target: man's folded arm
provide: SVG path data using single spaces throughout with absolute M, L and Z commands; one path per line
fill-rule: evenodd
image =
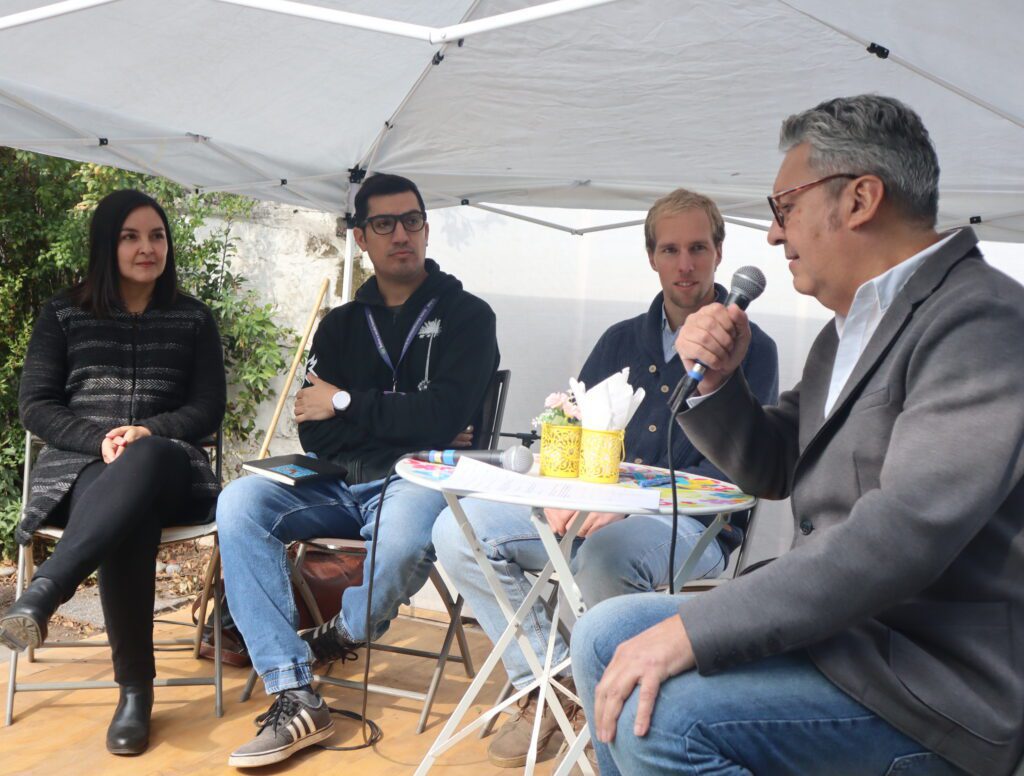
M 394 444 L 426 447 L 446 444 L 470 423 L 479 407 L 493 377 L 497 360 L 496 323 L 494 313 L 483 302 L 477 301 L 475 310 L 468 317 L 461 317 L 445 329 L 446 342 L 435 342 L 430 369 L 430 384 L 425 390 L 400 394 L 388 394 L 380 390 L 350 391 L 353 400 L 343 416 L 357 431 Z

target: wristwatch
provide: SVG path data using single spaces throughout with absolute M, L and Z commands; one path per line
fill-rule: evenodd
M 340 390 L 332 395 L 332 402 L 335 412 L 341 412 L 347 409 L 351 402 L 351 396 L 346 390 Z

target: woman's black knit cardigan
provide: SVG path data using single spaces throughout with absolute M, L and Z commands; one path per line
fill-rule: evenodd
M 193 444 L 215 432 L 222 421 L 227 397 L 222 349 L 218 329 L 207 305 L 180 292 L 168 308 L 149 308 L 139 315 L 116 311 L 110 319 L 100 319 L 74 305 L 65 292 L 44 304 L 29 342 L 20 384 L 19 407 L 23 426 L 46 442 L 33 468 L 29 496 L 15 538 L 24 545 L 69 491 L 85 465 L 101 458 L 101 442 L 108 431 L 120 425 L 141 425 L 156 435 L 177 440 L 190 454 L 192 476 L 191 494 L 198 509 L 209 504 L 220 488 L 204 451 Z M 201 522 L 204 516 L 184 515 L 182 522 Z

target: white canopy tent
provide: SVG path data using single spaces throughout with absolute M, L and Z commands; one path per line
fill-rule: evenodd
M 420 185 L 431 208 L 461 205 L 503 212 L 510 206 L 642 211 L 666 191 L 682 185 L 714 196 L 729 219 L 769 219 L 766 198 L 778 168 L 777 136 L 781 118 L 834 96 L 874 92 L 900 97 L 921 113 L 934 138 L 942 165 L 940 227 L 973 223 L 983 239 L 1024 242 L 1024 90 L 1014 86 L 1024 69 L 1024 3 L 1016 0 L 568 0 L 311 0 L 315 5 L 266 0 L 69 0 L 44 6 L 46 0 L 1 0 L 0 5 L 0 145 L 160 174 L 196 189 L 231 192 L 343 214 L 350 211 L 355 182 L 369 170 L 406 174 Z M 614 225 L 572 228 L 550 223 L 555 217 L 530 209 L 532 219 L 579 235 Z M 349 250 L 343 298 L 351 294 L 351 245 Z
M 1012 85 L 1024 69 L 1024 5 L 1016 0 L 708 0 L 429 0 L 318 0 L 316 5 L 273 0 L 69 0 L 41 7 L 41 0 L 4 0 L 0 18 L 0 145 L 151 172 L 202 190 L 228 191 L 335 212 L 348 213 L 355 185 L 366 170 L 407 174 L 422 187 L 430 207 L 524 205 L 643 211 L 654 198 L 680 184 L 714 196 L 728 217 L 768 219 L 766 201 L 777 167 L 776 138 L 781 118 L 832 96 L 877 92 L 902 98 L 919 111 L 933 134 L 942 163 L 941 226 L 974 223 L 984 240 L 1024 241 L 1024 91 Z

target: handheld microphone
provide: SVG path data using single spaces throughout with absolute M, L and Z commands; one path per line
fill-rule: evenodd
M 725 308 L 735 304 L 743 310 L 766 289 L 766 280 L 761 270 L 753 266 L 744 266 L 735 272 L 732 279 L 732 286 L 724 304 Z M 683 402 L 692 395 L 703 378 L 708 367 L 698 361 L 677 384 L 669 399 L 673 416 L 678 413 Z
M 455 465 L 461 457 L 469 458 L 493 465 L 519 473 L 527 473 L 533 465 L 533 455 L 528 449 L 521 445 L 514 445 L 503 451 L 495 450 L 428 450 L 411 453 L 412 457 L 423 461 L 448 465 Z

